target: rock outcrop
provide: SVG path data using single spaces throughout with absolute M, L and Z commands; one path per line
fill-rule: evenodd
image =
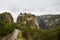
M 12 15 L 8 12 L 3 12 L 5 13 L 0 14 L 0 23 L 2 21 L 7 23 L 14 22 L 13 19 Z
M 28 25 L 28 24 L 32 26 L 32 28 L 39 28 L 38 22 L 37 21 L 35 17 L 35 15 L 28 13 L 22 13 L 24 14 L 20 13 L 17 19 L 17 23 L 20 24 L 24 25 L 22 26 Z
M 1 13 L 0 16 L 0 40 L 2 36 L 3 37 L 6 36 L 6 35 L 11 33 L 14 29 L 14 23 L 13 18 L 11 14 L 7 12 L 3 12 L 5 13 Z

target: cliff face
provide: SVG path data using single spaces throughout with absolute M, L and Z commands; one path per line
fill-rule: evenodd
M 7 12 L 3 12 L 5 13 L 0 14 L 0 21 L 2 21 L 8 23 L 13 22 L 13 18 L 11 14 Z
M 32 26 L 32 28 L 39 28 L 38 24 L 36 20 L 35 15 L 34 15 L 27 13 L 22 13 L 24 14 L 20 13 L 17 19 L 17 23 L 20 24 L 24 25 L 22 26 L 28 25 L 28 24 Z
M 44 15 L 42 16 L 37 16 L 38 21 L 41 28 L 44 29 L 50 29 L 55 28 L 60 25 L 60 15 Z
M 2 36 L 3 37 L 6 36 L 6 35 L 11 33 L 14 29 L 14 22 L 11 14 L 7 12 L 3 12 L 5 13 L 1 13 L 0 16 L 0 40 Z

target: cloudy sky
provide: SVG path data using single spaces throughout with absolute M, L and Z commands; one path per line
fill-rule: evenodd
M 16 19 L 19 13 L 22 12 L 31 12 L 33 14 L 38 15 L 51 14 L 59 14 L 60 12 L 60 0 L 0 0 L 0 13 L 3 12 L 7 11 L 11 13 L 13 15 L 15 22 L 16 20 Z

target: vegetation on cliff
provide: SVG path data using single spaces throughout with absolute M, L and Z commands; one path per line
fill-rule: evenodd
M 31 28 L 36 28 L 39 29 L 39 26 L 36 20 L 35 15 L 31 14 L 31 13 L 20 13 L 17 18 L 17 21 L 16 24 L 17 24 L 17 28 L 25 28 L 26 25 L 30 25 L 31 26 Z M 19 26 L 19 27 L 18 27 Z M 20 27 L 21 26 L 21 27 Z
M 22 29 L 22 33 L 23 37 L 27 40 L 60 40 L 60 26 L 56 28 L 51 30 L 47 30 L 35 29 L 36 28 L 32 29 L 30 28 Z
M 10 33 L 14 30 L 14 22 L 12 17 L 10 13 L 6 12 L 5 12 L 1 14 L 0 15 L 0 37 L 5 36 Z

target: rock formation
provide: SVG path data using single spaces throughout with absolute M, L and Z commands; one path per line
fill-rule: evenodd
M 7 12 L 3 12 L 5 13 L 0 14 L 0 21 L 2 21 L 8 23 L 13 22 L 13 18 L 11 14 Z
M 35 17 L 35 15 L 28 13 L 22 13 L 24 14 L 20 13 L 17 19 L 17 23 L 19 24 L 19 23 L 23 25 L 23 26 L 26 25 L 30 24 L 32 27 L 33 28 L 39 28 L 38 22 L 37 21 Z
M 7 34 L 11 33 L 14 29 L 14 23 L 13 18 L 11 14 L 7 12 L 3 12 L 5 13 L 1 13 L 0 16 L 0 38 L 7 35 Z

